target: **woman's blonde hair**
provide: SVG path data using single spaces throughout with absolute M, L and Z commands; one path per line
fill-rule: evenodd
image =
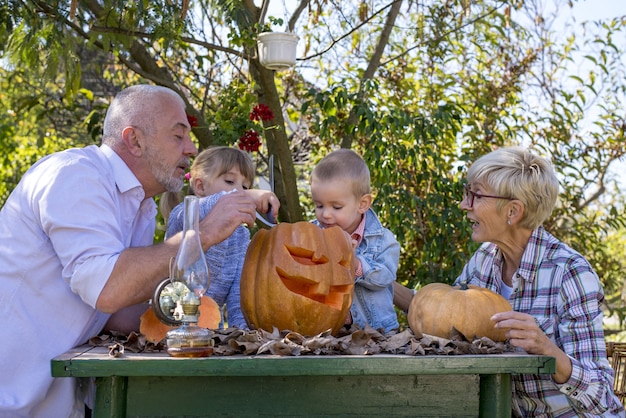
M 467 181 L 471 184 L 478 183 L 486 185 L 494 190 L 498 196 L 511 197 L 522 202 L 525 206 L 524 217 L 519 225 L 529 229 L 534 229 L 540 225 L 551 215 L 557 200 L 559 189 L 559 183 L 552 165 L 548 159 L 541 157 L 522 147 L 514 146 L 500 148 L 481 157 L 469 167 L 467 174 Z M 499 211 L 507 204 L 507 200 L 499 200 L 497 206 Z
M 191 166 L 189 173 L 189 194 L 193 194 L 192 184 L 194 178 L 200 178 L 207 183 L 211 183 L 218 177 L 228 172 L 234 168 L 238 168 L 240 172 L 249 183 L 250 187 L 254 184 L 255 170 L 254 164 L 250 156 L 245 152 L 236 148 L 224 146 L 214 146 L 203 150 L 196 156 Z M 161 195 L 159 207 L 166 223 L 172 209 L 182 201 L 183 193 L 166 192 Z

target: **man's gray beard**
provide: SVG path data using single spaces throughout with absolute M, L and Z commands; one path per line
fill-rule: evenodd
M 144 149 L 145 157 L 152 174 L 163 187 L 169 192 L 178 192 L 182 189 L 184 181 L 182 177 L 176 177 L 172 175 L 172 169 L 166 166 L 166 164 L 159 154 L 153 151 L 152 146 L 149 146 Z
M 169 177 L 169 180 L 165 182 L 166 183 L 162 182 L 160 183 L 165 187 L 168 192 L 178 192 L 182 190 L 183 186 L 183 179 L 174 177 Z

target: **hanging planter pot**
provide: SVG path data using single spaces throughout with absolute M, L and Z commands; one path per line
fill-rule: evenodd
M 258 35 L 257 40 L 258 54 L 260 63 L 265 67 L 272 70 L 285 70 L 295 65 L 296 57 L 296 50 L 299 37 L 293 33 L 279 32 L 265 32 Z

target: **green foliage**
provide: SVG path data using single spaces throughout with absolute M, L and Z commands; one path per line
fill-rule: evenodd
M 457 136 L 462 128 L 461 110 L 453 104 L 437 106 L 431 116 L 396 108 L 386 111 L 378 111 L 375 103 L 363 101 L 355 104 L 360 121 L 356 129 L 367 140 L 358 148 L 368 163 L 372 176 L 372 184 L 375 195 L 374 207 L 389 229 L 395 232 L 398 239 L 402 244 L 402 253 L 398 281 L 413 286 L 434 282 L 451 282 L 460 271 L 469 253 L 475 246 L 469 242 L 470 229 L 458 204 L 462 188 L 462 176 L 455 157 Z M 303 102 L 303 113 L 319 113 L 320 136 L 323 144 L 322 153 L 336 145 L 345 128 L 344 120 L 356 94 L 349 94 L 343 87 L 339 86 L 326 92 L 311 92 L 310 100 Z M 380 86 L 375 81 L 365 85 L 365 96 L 370 97 L 380 92 Z M 315 107 L 319 112 L 311 112 Z
M 454 159 L 449 158 L 461 121 L 454 106 L 442 106 L 430 117 L 403 114 L 378 117 L 383 132 L 380 141 L 375 133 L 366 147 L 365 157 L 372 167 L 373 181 L 378 190 L 377 207 L 403 244 L 399 280 L 415 286 L 435 282 L 452 282 L 464 264 L 472 248 L 469 239 L 470 229 L 459 206 L 463 179 Z M 394 140 L 384 140 L 385 136 Z M 384 160 L 383 164 L 375 163 Z
M 390 42 L 390 57 L 397 53 L 399 58 L 379 70 L 382 76 L 359 85 L 353 74 L 359 73 L 360 55 L 367 56 L 366 36 L 352 46 L 352 56 L 345 66 L 329 68 L 320 63 L 319 80 L 329 80 L 327 90 L 311 89 L 301 108 L 323 143 L 320 154 L 339 144 L 345 135 L 356 133 L 355 148 L 363 153 L 370 166 L 376 195 L 375 206 L 386 226 L 396 233 L 403 247 L 398 281 L 416 288 L 432 281 L 450 282 L 458 275 L 465 261 L 478 245 L 470 241 L 470 228 L 459 206 L 463 176 L 469 163 L 498 146 L 513 144 L 529 145 L 553 160 L 563 186 L 560 205 L 546 225 L 550 231 L 585 255 L 595 267 L 608 294 L 614 294 L 624 284 L 623 250 L 618 246 L 606 246 L 613 232 L 624 230 L 624 212 L 622 194 L 609 179 L 608 166 L 625 153 L 623 112 L 618 103 L 624 103 L 622 51 L 613 41 L 625 24 L 600 25 L 601 34 L 589 41 L 596 46 L 596 54 L 586 57 L 592 76 L 575 78 L 582 85 L 572 93 L 570 87 L 555 82 L 565 79 L 575 46 L 571 37 L 560 49 L 553 39 L 533 37 L 533 33 L 511 23 L 510 18 L 487 2 L 473 2 L 470 9 L 435 2 L 407 19 L 417 23 L 415 37 L 406 42 Z M 581 121 L 589 116 L 590 105 L 599 101 L 602 111 L 589 138 L 580 137 Z M 609 307 L 623 316 L 622 299 L 613 297 Z M 350 111 L 358 115 L 356 125 L 348 125 Z M 539 89 L 531 82 L 535 79 L 546 80 Z M 412 55 L 399 55 L 411 44 Z M 311 37 L 324 35 L 311 29 Z M 545 54 L 552 54 L 553 58 L 542 60 Z
M 254 104 L 278 97 L 287 120 L 288 143 L 276 143 L 273 135 L 267 135 L 266 145 L 292 152 L 300 203 L 312 218 L 307 175 L 318 158 L 346 141 L 364 156 L 370 166 L 377 213 L 402 244 L 399 281 L 413 288 L 434 281 L 452 282 L 477 244 L 471 241 L 469 225 L 459 203 L 465 170 L 478 157 L 502 145 L 519 144 L 532 147 L 552 159 L 562 185 L 559 204 L 545 228 L 589 258 L 605 286 L 609 310 L 624 319 L 623 287 L 626 270 L 623 260 L 625 223 L 623 184 L 613 169 L 626 153 L 623 106 L 626 90 L 624 62 L 625 19 L 585 23 L 585 32 L 570 34 L 550 29 L 552 23 L 535 1 L 500 2 L 491 0 L 402 3 L 401 13 L 392 23 L 388 41 L 378 46 L 392 1 L 332 2 L 313 0 L 298 22 L 302 58 L 295 72 L 276 72 L 270 81 L 259 76 L 254 47 L 255 35 L 283 22 L 271 16 L 258 23 L 259 10 L 242 0 L 200 0 L 182 17 L 179 2 L 104 0 L 80 3 L 74 21 L 68 19 L 70 0 L 28 1 L 0 4 L 0 51 L 6 53 L 0 80 L 0 149 L 4 158 L 0 174 L 3 199 L 27 167 L 41 155 L 66 146 L 97 142 L 107 100 L 120 88 L 140 80 L 176 87 L 189 102 L 189 111 L 201 119 L 195 133 L 200 143 L 233 145 L 250 126 L 249 113 Z M 571 5 L 567 0 L 554 3 L 562 13 Z
M 0 68 L 0 112 L 0 152 L 3 157 L 0 169 L 0 204 L 3 204 L 26 170 L 41 157 L 65 148 L 85 146 L 100 141 L 100 128 L 96 116 L 106 111 L 102 104 L 94 101 L 90 91 L 84 90 L 76 97 L 69 101 L 56 84 L 38 80 L 28 71 L 16 69 L 10 72 Z M 87 134 L 89 130 L 98 132 L 97 139 Z
M 219 94 L 216 101 L 220 104 L 219 108 L 212 114 L 209 128 L 213 133 L 214 143 L 219 145 L 236 146 L 237 142 L 244 132 L 254 127 L 254 123 L 249 118 L 251 110 L 257 103 L 257 97 L 253 95 L 249 85 L 243 82 L 235 81 L 224 88 Z

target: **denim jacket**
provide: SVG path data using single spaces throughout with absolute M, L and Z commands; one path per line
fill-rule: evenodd
M 386 332 L 397 329 L 399 325 L 393 302 L 393 283 L 396 279 L 396 274 L 399 262 L 400 246 L 392 232 L 384 228 L 373 210 L 369 209 L 366 213 L 365 228 L 362 239 L 355 252 L 361 262 L 363 274 L 355 278 L 355 284 L 351 312 L 353 323 L 363 328 L 366 324 L 376 329 L 382 328 Z M 317 221 L 312 221 L 318 225 Z

